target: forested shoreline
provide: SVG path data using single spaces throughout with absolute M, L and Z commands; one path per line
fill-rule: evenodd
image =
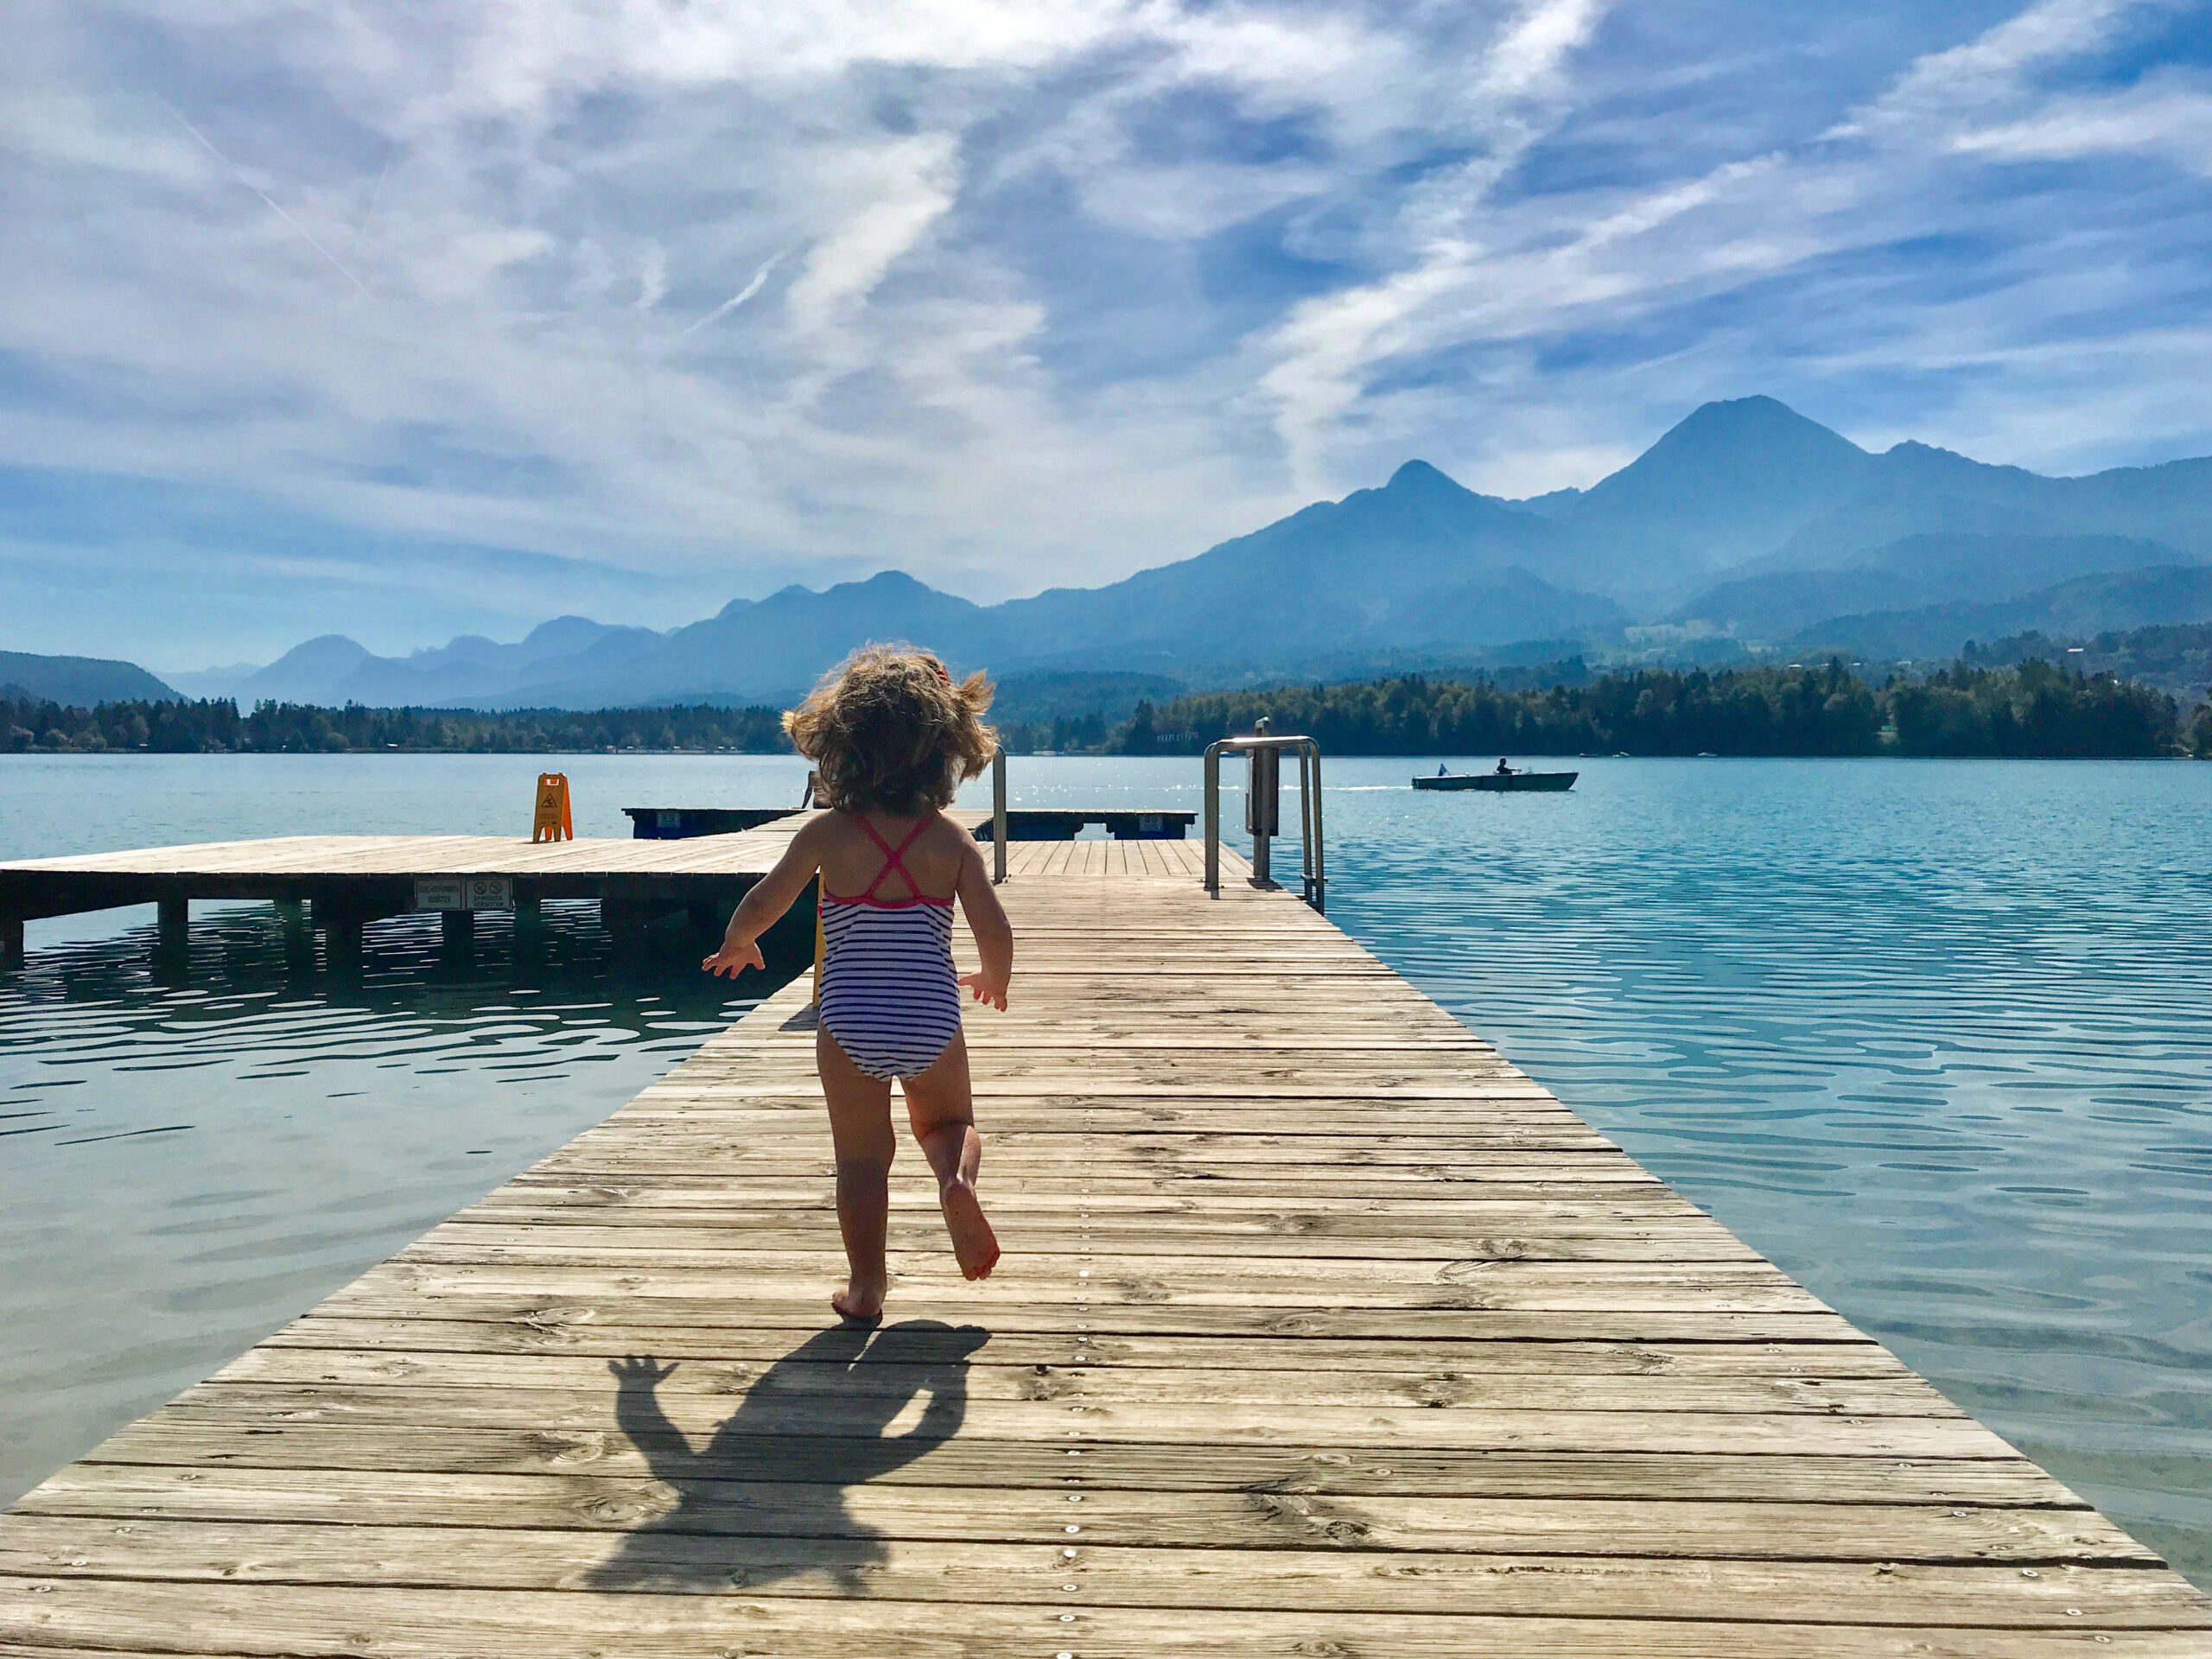
M 23 699 L 0 700 L 0 748 L 8 752 L 327 753 L 392 752 L 488 753 L 668 752 L 788 753 L 778 709 L 701 706 L 590 711 L 534 710 L 493 713 L 461 709 L 373 709 L 355 705 L 336 709 L 265 701 L 243 715 L 230 700 L 109 702 L 87 709 Z
M 2187 754 L 2212 760 L 2212 705 L 2184 715 L 2173 698 L 2153 687 L 2030 660 L 2003 668 L 1959 665 L 1923 677 L 1872 684 L 1842 666 L 1719 671 L 1643 670 L 1541 689 L 1507 690 L 1481 677 L 1433 680 L 1416 675 L 1363 683 L 1192 694 L 1137 704 L 1132 718 L 1116 726 L 1093 712 L 1065 721 L 1011 723 L 1003 734 L 1010 751 L 1191 755 L 1269 716 L 1278 730 L 1306 732 L 1336 755 L 1558 754 L 2133 758 Z M 338 709 L 264 702 L 244 715 L 228 700 L 111 702 L 85 709 L 17 697 L 0 697 L 0 751 L 13 753 L 789 753 L 776 709 L 704 706 L 589 711 Z
M 1603 677 L 1586 685 L 1510 692 L 1481 681 L 1432 682 L 1418 676 L 1363 683 L 1194 695 L 1138 706 L 1132 720 L 1112 736 L 1110 749 L 1122 753 L 1193 753 L 1268 716 L 1277 730 L 1310 734 L 1326 753 L 1344 754 L 1860 756 L 1886 753 L 1922 757 L 2128 758 L 2190 753 L 2212 759 L 2212 708 L 2200 707 L 2185 723 L 2173 698 L 2155 689 L 2031 661 L 2005 669 L 1957 666 L 1917 679 L 1872 685 L 1836 662 L 1815 668 L 1702 671 L 1645 670 Z

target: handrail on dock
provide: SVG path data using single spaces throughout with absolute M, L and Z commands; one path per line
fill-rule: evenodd
M 1326 911 L 1319 751 L 1318 743 L 1309 736 L 1262 732 L 1250 736 L 1220 740 L 1209 746 L 1204 754 L 1205 823 L 1205 887 L 1210 896 L 1220 897 L 1220 828 L 1219 792 L 1220 757 L 1224 750 L 1249 755 L 1254 775 L 1247 819 L 1255 838 L 1253 865 L 1255 883 L 1264 884 L 1270 880 L 1268 838 L 1274 833 L 1260 806 L 1260 789 L 1273 789 L 1276 781 L 1274 761 L 1283 750 L 1295 751 L 1299 756 L 1303 898 L 1317 912 Z
M 995 748 L 992 762 L 994 869 L 994 885 L 1004 884 L 1007 875 L 1007 847 L 1008 836 L 1007 759 L 1003 747 Z

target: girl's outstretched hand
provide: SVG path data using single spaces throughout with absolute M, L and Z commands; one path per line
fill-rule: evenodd
M 726 940 L 718 950 L 702 960 L 702 969 L 711 975 L 727 976 L 734 979 L 747 967 L 766 969 L 765 959 L 756 942 L 751 939 L 736 943 Z
M 1003 982 L 995 980 L 981 970 L 958 976 L 958 982 L 970 988 L 976 1001 L 988 1002 L 1001 1012 L 1007 1008 L 1007 988 Z

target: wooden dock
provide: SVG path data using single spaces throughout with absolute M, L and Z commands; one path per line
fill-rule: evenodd
M 392 915 L 435 909 L 447 918 L 448 937 L 464 936 L 475 912 L 508 910 L 527 921 L 544 901 L 596 899 L 610 927 L 626 932 L 679 911 L 718 926 L 748 887 L 775 864 L 806 815 L 793 812 L 742 832 L 681 840 L 588 838 L 538 843 L 518 837 L 449 836 L 312 836 L 197 844 L 0 863 L 0 966 L 21 962 L 25 920 L 130 906 L 157 906 L 159 950 L 174 955 L 183 949 L 192 901 L 270 900 L 286 908 L 296 928 L 322 932 L 334 966 L 359 961 L 365 925 Z M 972 829 L 989 822 L 988 811 L 958 809 L 951 815 Z
M 1615 1147 L 1323 918 L 1281 893 L 1198 889 L 1199 844 L 1135 841 L 1020 845 L 1005 895 L 1020 938 L 1012 1013 L 970 1016 L 988 1199 L 1007 1255 L 987 1286 L 958 1278 L 918 1155 L 894 1171 L 893 1297 L 880 1328 L 837 1325 L 823 1300 L 842 1271 L 804 982 L 782 992 L 618 1113 L 25 1497 L 0 1522 L 0 1652 L 574 1659 L 580 1656 L 1122 1659 L 1163 1655 L 1403 1659 L 2212 1654 L 2212 1601 Z

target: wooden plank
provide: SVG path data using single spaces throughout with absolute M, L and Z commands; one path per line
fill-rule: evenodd
M 1764 1313 L 1620 1309 L 1483 1310 L 1478 1321 L 1464 1308 L 1379 1310 L 1315 1306 L 1293 1309 L 1080 1300 L 1065 1289 L 980 1306 L 976 1294 L 948 1286 L 902 1288 L 899 1318 L 959 1325 L 985 1320 L 993 1332 L 1143 1332 L 1176 1339 L 1234 1335 L 1422 1341 L 1464 1338 L 1477 1332 L 1495 1339 L 1796 1344 L 1864 1338 L 1832 1311 Z M 812 1333 L 823 1325 L 823 1294 L 747 1299 L 736 1307 L 726 1297 L 671 1294 L 640 1302 L 622 1287 L 603 1295 L 552 1294 L 556 1287 L 538 1278 L 522 1289 L 481 1284 L 464 1274 L 425 1284 L 416 1272 L 397 1268 L 344 1287 L 321 1305 L 323 1313 L 376 1319 L 414 1314 L 510 1324 L 556 1335 L 580 1324 L 655 1323 Z
M 1410 1370 L 1389 1349 L 1373 1355 L 1374 1369 L 1363 1371 L 1147 1367 L 1090 1358 L 1064 1344 L 1050 1360 L 981 1363 L 983 1349 L 961 1357 L 967 1401 L 1084 1401 L 1128 1406 L 1212 1403 L 1494 1410 L 1802 1411 L 1853 1415 L 1961 1416 L 1956 1408 L 1909 1371 L 1872 1377 L 1834 1377 L 1777 1371 L 1755 1376 L 1611 1371 Z M 564 1391 L 612 1401 L 608 1361 L 594 1357 L 305 1349 L 264 1345 L 225 1367 L 212 1382 L 458 1390 L 474 1388 Z M 716 1405 L 763 1386 L 781 1398 L 894 1399 L 900 1404 L 941 1383 L 943 1360 L 793 1363 L 781 1358 L 749 1362 L 724 1359 L 680 1366 L 657 1390 L 661 1400 L 703 1393 Z
M 696 1478 L 683 1449 L 671 1450 L 649 1481 L 270 1469 L 175 1471 L 119 1465 L 79 1465 L 29 1494 L 19 1508 L 34 1516 L 360 1526 L 635 1531 L 655 1526 L 704 1535 L 903 1538 L 944 1542 L 1153 1548 L 1465 1550 L 1506 1555 L 1600 1555 L 1706 1560 L 2111 1565 L 2155 1568 L 2158 1559 L 2091 1510 L 1653 1499 L 1421 1497 L 1009 1489 L 979 1505 L 976 1490 L 876 1483 L 875 1467 L 899 1458 L 896 1446 L 855 1439 L 826 1460 L 823 1473 L 845 1478 L 810 1484 Z M 2200 1621 L 2212 1624 L 2212 1607 L 2196 1599 Z
M 1767 1620 L 1745 1623 L 1588 1617 L 1551 1618 L 1438 1613 L 1415 1574 L 1401 1581 L 1432 1611 L 1344 1613 L 1088 1608 L 1052 1569 L 1030 1605 L 762 1598 L 737 1588 L 718 1597 L 317 1586 L 304 1596 L 284 1586 L 53 1577 L 0 1581 L 0 1627 L 33 1630 L 41 1656 L 71 1643 L 127 1643 L 141 1651 L 356 1659 L 366 1646 L 389 1659 L 447 1659 L 495 1654 L 523 1659 L 572 1659 L 580 1651 L 621 1654 L 627 1659 L 699 1659 L 699 1656 L 769 1655 L 809 1659 L 895 1653 L 918 1659 L 1007 1659 L 1154 1654 L 1297 1659 L 1325 1654 L 1458 1659 L 1471 1653 L 1522 1654 L 1534 1659 L 1735 1659 L 1751 1652 L 1824 1659 L 2080 1659 L 2094 1627 L 2079 1617 L 2057 1631 L 1985 1626 L 1848 1624 L 1821 1622 L 1774 1600 Z M 2132 1659 L 2202 1659 L 2205 1639 L 2199 1629 L 2118 1629 L 2094 1652 Z
M 57 1579 L 130 1576 L 175 1582 L 410 1586 L 435 1581 L 476 1590 L 648 1591 L 675 1594 L 864 1599 L 965 1603 L 1034 1603 L 1042 1584 L 1072 1582 L 1084 1607 L 1395 1611 L 1404 1577 L 1417 1576 L 1433 1594 L 1467 1612 L 1512 1617 L 1575 1616 L 1600 1593 L 1621 1617 L 1739 1621 L 1768 1618 L 1776 1596 L 1796 1604 L 1855 1605 L 1865 1624 L 1915 1624 L 1945 1620 L 2068 1628 L 2068 1620 L 2093 1615 L 2112 1626 L 2204 1627 L 2209 1611 L 2167 1574 L 2053 1568 L 2021 1592 L 2016 1567 L 1905 1562 L 1872 1574 L 1859 1562 L 1717 1561 L 1552 1555 L 1539 1564 L 1506 1554 L 1219 1548 L 1200 1550 L 1094 1546 L 1069 1560 L 1057 1544 L 944 1543 L 885 1535 L 742 1537 L 649 1529 L 610 1539 L 604 1531 L 541 1529 L 137 1521 L 127 1535 L 84 1541 L 81 1527 L 31 1516 L 0 1538 L 0 1570 Z
M 1864 1338 L 1815 1344 L 1623 1343 L 1465 1338 L 1426 1342 L 1338 1340 L 1322 1338 L 1217 1337 L 1199 1340 L 1143 1333 L 1046 1333 L 993 1329 L 982 1347 L 955 1329 L 923 1321 L 885 1326 L 871 1365 L 892 1357 L 906 1364 L 958 1358 L 970 1367 L 1080 1363 L 1219 1371 L 1350 1372 L 1373 1376 L 1380 1364 L 1413 1358 L 1423 1368 L 1497 1377 L 1527 1373 L 1583 1376 L 1807 1377 L 1916 1377 L 1899 1360 Z M 549 1351 L 548 1337 L 558 1338 L 556 1351 L 614 1359 L 638 1353 L 725 1361 L 770 1361 L 844 1370 L 850 1362 L 840 1355 L 794 1354 L 789 1338 L 772 1331 L 671 1325 L 580 1324 L 550 1327 L 522 1322 L 417 1318 L 372 1319 L 314 1313 L 285 1327 L 251 1355 L 295 1349 L 368 1352 L 528 1353 Z
M 1216 1446 L 1195 1460 L 1185 1446 L 1137 1440 L 1082 1444 L 1077 1460 L 1091 1484 L 1116 1490 L 1565 1498 L 1586 1496 L 1626 1500 L 1801 1501 L 1813 1491 L 1832 1504 L 1882 1503 L 1962 1507 L 2086 1509 L 2084 1503 L 2022 1458 L 1896 1459 L 1790 1452 L 1775 1454 L 1346 1449 L 1303 1446 Z M 650 1451 L 620 1431 L 480 1427 L 442 1428 L 434 1439 L 413 1426 L 304 1421 L 256 1431 L 167 1408 L 122 1430 L 89 1455 L 84 1465 L 140 1465 L 169 1468 L 341 1470 L 635 1478 L 652 1473 Z M 966 1430 L 901 1447 L 901 1459 L 871 1476 L 873 1482 L 949 1486 L 1065 1489 L 1070 1464 L 1065 1442 L 997 1440 Z M 826 1461 L 850 1453 L 822 1435 L 791 1434 L 693 1442 L 693 1466 L 700 1478 L 818 1483 Z
M 1798 1411 L 1427 1409 L 1421 1407 L 1300 1408 L 1242 1400 L 1232 1406 L 1152 1401 L 1132 1406 L 1080 1392 L 1071 1399 L 1020 1402 L 961 1399 L 960 1425 L 995 1439 L 1080 1445 L 1128 1438 L 1206 1449 L 1227 1437 L 1282 1445 L 1310 1440 L 1344 1448 L 1478 1449 L 1592 1452 L 1822 1453 L 1909 1460 L 1934 1457 L 2009 1458 L 2013 1450 L 1968 1417 L 1842 1416 Z M 178 1396 L 175 1409 L 245 1427 L 283 1426 L 317 1419 L 432 1427 L 538 1427 L 567 1433 L 601 1428 L 617 1421 L 613 1389 L 596 1396 L 515 1388 L 384 1389 L 334 1383 L 298 1385 L 206 1382 Z M 695 1438 L 719 1433 L 881 1434 L 887 1414 L 872 1397 L 852 1393 L 830 1400 L 766 1397 L 733 1418 L 721 1401 L 701 1402 L 677 1395 L 661 1402 L 670 1419 Z

